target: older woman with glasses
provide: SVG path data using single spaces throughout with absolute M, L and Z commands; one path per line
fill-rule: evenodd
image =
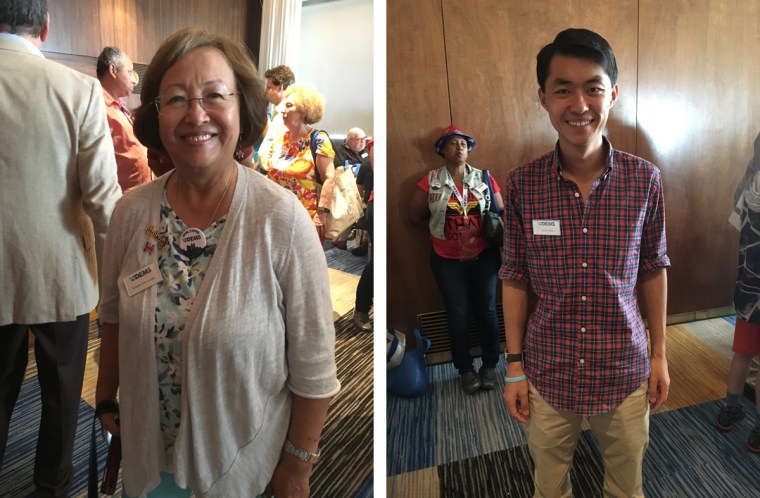
M 334 331 L 326 265 L 312 222 L 296 198 L 232 159 L 236 145 L 251 146 L 266 123 L 264 86 L 245 48 L 231 39 L 188 28 L 168 38 L 159 48 L 145 74 L 135 125 L 136 136 L 149 147 L 168 155 L 176 169 L 124 196 L 114 212 L 107 236 L 99 319 L 104 323 L 95 410 L 106 430 L 122 437 L 124 491 L 130 496 L 234 496 L 268 496 L 308 497 L 310 469 L 319 455 L 318 445 L 330 398 L 339 390 L 334 359 Z
M 284 110 L 281 114 L 285 127 L 283 133 L 274 139 L 271 156 L 262 156 L 261 166 L 271 180 L 292 191 L 306 209 L 313 221 L 321 240 L 325 238 L 326 224 L 325 216 L 334 172 L 333 159 L 335 155 L 330 139 L 325 132 L 316 130 L 311 126 L 321 120 L 324 111 L 325 99 L 313 86 L 304 84 L 295 84 L 288 87 L 283 96 Z

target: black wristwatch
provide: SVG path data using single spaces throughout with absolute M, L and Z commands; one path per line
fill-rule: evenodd
M 523 353 L 521 352 L 519 353 L 513 354 L 509 353 L 505 353 L 505 360 L 507 364 L 517 362 L 522 362 L 523 360 Z

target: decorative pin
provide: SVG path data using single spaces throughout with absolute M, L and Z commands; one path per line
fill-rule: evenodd
M 160 235 L 160 234 L 152 224 L 146 230 L 146 234 L 153 238 L 153 239 L 157 241 L 157 245 L 160 250 L 167 245 L 168 241 L 168 237 Z
M 151 244 L 149 243 L 150 242 L 146 243 L 143 249 L 143 251 L 148 253 L 152 255 L 153 249 L 154 251 L 155 246 Z
M 203 250 L 206 246 L 206 238 L 204 232 L 197 228 L 187 228 L 181 235 L 179 241 L 179 248 L 188 258 L 194 258 L 202 254 Z

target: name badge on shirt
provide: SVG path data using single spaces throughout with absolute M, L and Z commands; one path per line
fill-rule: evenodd
M 533 220 L 532 222 L 534 235 L 557 236 L 561 236 L 560 224 L 560 220 Z
M 368 156 L 369 154 L 367 152 L 363 152 L 360 157 L 363 158 L 369 157 Z
M 128 296 L 131 297 L 160 282 L 162 277 L 156 261 L 144 268 L 139 270 L 124 278 L 124 281 Z

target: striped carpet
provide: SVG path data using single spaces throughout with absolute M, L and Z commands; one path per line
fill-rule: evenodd
M 312 481 L 312 498 L 372 498 L 372 481 L 373 443 L 372 439 L 373 391 L 372 335 L 354 332 L 350 313 L 336 321 L 336 361 L 342 390 L 332 401 L 323 435 L 323 457 L 315 467 Z M 33 492 L 32 477 L 41 403 L 38 384 L 34 376 L 36 369 L 32 360 L 33 354 L 30 350 L 30 377 L 25 380 L 12 418 L 4 466 L 0 474 L 0 498 L 16 498 L 26 496 Z M 79 422 L 74 451 L 75 471 L 69 496 L 86 497 L 86 492 L 91 424 L 95 411 L 83 399 L 80 403 Z M 91 324 L 89 350 L 98 348 L 97 328 Z M 99 461 L 101 471 L 105 460 L 106 445 L 99 444 Z M 116 496 L 121 496 L 120 481 Z
M 330 246 L 330 248 L 325 251 L 327 262 L 329 268 L 338 270 L 355 275 L 361 275 L 362 272 L 367 263 L 367 256 L 354 256 L 349 250 L 345 250 Z
M 509 417 L 502 399 L 503 384 L 493 391 L 482 391 L 473 396 L 461 395 L 458 374 L 451 363 L 428 366 L 429 387 L 426 396 L 411 399 L 389 396 L 387 400 L 387 445 L 386 482 L 388 498 L 469 498 L 532 497 L 532 462 L 529 456 L 522 426 Z M 644 483 L 646 496 L 653 497 L 700 498 L 760 496 L 760 457 L 745 450 L 746 440 L 755 419 L 751 416 L 742 421 L 733 432 L 721 433 L 714 429 L 714 419 L 721 403 L 719 399 L 725 391 L 725 377 L 729 360 L 714 349 L 712 345 L 731 339 L 733 326 L 726 320 L 696 322 L 700 333 L 690 333 L 690 325 L 683 324 L 671 334 L 669 326 L 668 350 L 671 378 L 678 380 L 670 385 L 680 391 L 688 384 L 696 386 L 687 396 L 675 397 L 671 409 L 652 416 L 650 443 L 644 462 Z M 601 496 L 603 467 L 593 435 L 584 430 L 576 452 L 571 479 L 575 496 L 584 498 Z M 697 389 L 708 380 L 713 384 L 721 383 L 721 389 Z M 699 337 L 707 333 L 713 336 L 710 346 Z M 745 399 L 748 414 L 754 413 L 754 406 Z M 501 379 L 504 367 L 500 364 L 497 375 Z M 712 363 L 719 366 L 713 369 L 705 368 Z

